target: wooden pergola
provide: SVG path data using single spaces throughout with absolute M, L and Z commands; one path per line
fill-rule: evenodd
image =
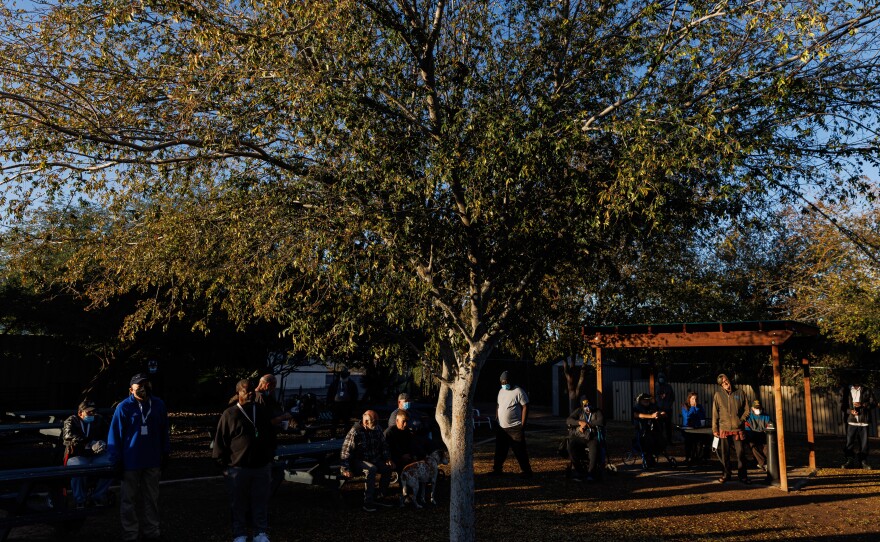
M 780 489 L 788 492 L 787 465 L 784 441 L 784 424 L 779 347 L 795 336 L 815 336 L 819 330 L 814 326 L 792 321 L 747 321 L 739 322 L 682 323 L 674 324 L 583 327 L 583 339 L 595 349 L 597 377 L 597 404 L 603 409 L 602 368 L 602 349 L 636 348 L 651 349 L 709 347 L 743 348 L 760 347 L 770 347 L 773 371 L 773 385 L 775 408 L 775 422 L 779 459 Z M 810 359 L 802 358 L 801 363 L 803 372 L 809 463 L 811 470 L 815 472 L 815 442 L 810 384 Z M 651 393 L 654 394 L 654 372 L 652 368 L 649 382 Z

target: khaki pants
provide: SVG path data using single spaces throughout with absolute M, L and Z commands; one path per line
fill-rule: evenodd
M 158 539 L 160 535 L 160 520 L 158 504 L 159 491 L 160 467 L 139 470 L 125 471 L 121 486 L 120 512 L 123 531 L 123 541 L 136 541 L 142 531 L 144 539 Z

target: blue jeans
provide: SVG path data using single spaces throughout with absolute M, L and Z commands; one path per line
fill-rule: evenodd
M 69 457 L 66 464 L 68 466 L 110 466 L 109 454 L 104 453 L 99 455 L 90 457 L 82 456 Z M 75 501 L 79 504 L 84 504 L 89 496 L 88 491 L 88 477 L 71 477 L 71 486 Z M 93 500 L 103 500 L 109 487 L 112 482 L 111 478 L 101 478 L 96 481 L 94 492 L 90 495 Z

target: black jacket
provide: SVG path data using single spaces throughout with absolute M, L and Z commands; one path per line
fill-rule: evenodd
M 108 441 L 109 426 L 102 416 L 95 414 L 95 420 L 89 424 L 85 423 L 78 415 L 72 415 L 64 421 L 62 429 L 62 441 L 65 448 L 65 454 L 68 458 L 77 456 L 92 457 L 96 455 L 91 449 L 88 444 L 94 441 Z
M 239 408 L 237 404 L 226 409 L 221 416 L 217 428 L 212 455 L 221 467 L 260 468 L 273 461 L 276 442 L 276 430 L 271 424 L 268 411 L 261 405 L 250 403 Z

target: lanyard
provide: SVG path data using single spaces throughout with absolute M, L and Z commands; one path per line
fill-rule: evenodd
M 84 438 L 89 436 L 90 429 L 91 427 L 91 423 L 87 424 L 84 423 L 82 419 L 80 419 L 79 422 L 82 430 L 84 434 Z
M 252 406 L 252 418 L 247 415 L 245 411 L 242 407 L 240 403 L 236 404 L 236 405 L 241 412 L 248 421 L 253 425 L 254 429 L 254 436 L 259 438 L 259 433 L 255 423 L 256 421 L 255 402 Z
M 141 411 L 142 425 L 146 425 L 152 410 L 151 405 L 151 403 L 148 404 L 148 409 L 146 413 L 147 414 L 144 414 L 142 402 L 138 401 L 138 405 Z

